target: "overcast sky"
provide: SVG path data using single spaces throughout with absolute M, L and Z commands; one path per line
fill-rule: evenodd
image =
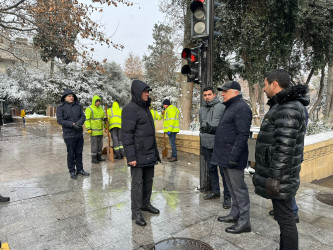
M 119 4 L 118 7 L 105 7 L 103 12 L 99 15 L 95 14 L 93 17 L 94 20 L 99 22 L 105 26 L 105 32 L 109 35 L 113 34 L 112 39 L 113 42 L 122 44 L 126 47 L 121 51 L 112 47 L 108 48 L 105 45 L 101 46 L 94 45 L 95 52 L 93 54 L 94 59 L 101 61 L 106 58 L 109 62 L 114 61 L 118 63 L 123 67 L 125 60 L 130 52 L 132 52 L 142 58 L 142 55 L 147 54 L 147 46 L 153 43 L 152 30 L 155 23 L 164 21 L 164 14 L 159 11 L 159 5 L 160 0 L 134 0 L 134 5 L 129 7 Z

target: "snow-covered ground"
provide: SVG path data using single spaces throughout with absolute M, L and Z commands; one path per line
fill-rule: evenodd
M 26 115 L 26 118 L 30 118 L 45 117 L 50 117 L 48 116 L 43 115 L 39 115 L 35 113 L 31 115 Z M 13 118 L 22 118 L 19 116 L 13 116 Z

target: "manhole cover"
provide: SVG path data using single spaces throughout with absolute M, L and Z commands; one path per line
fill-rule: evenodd
M 156 245 L 152 247 L 148 250 L 215 250 L 207 244 L 199 240 L 192 239 L 188 238 L 171 238 L 159 242 L 155 244 Z
M 333 194 L 318 194 L 316 197 L 318 200 L 328 205 L 329 205 L 333 206 Z

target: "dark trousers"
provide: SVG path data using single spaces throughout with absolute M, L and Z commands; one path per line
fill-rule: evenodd
M 150 166 L 148 167 L 131 167 L 131 175 L 132 179 L 131 186 L 131 205 L 132 215 L 136 215 L 141 212 L 141 208 L 150 204 L 150 200 L 152 191 L 154 172 L 154 166 Z
M 213 149 L 209 149 L 204 147 L 202 147 L 202 151 L 205 159 L 207 163 L 207 165 L 209 169 L 209 176 L 212 189 L 212 192 L 220 194 L 220 188 L 219 181 L 218 168 L 219 168 L 221 176 L 222 176 L 223 190 L 224 188 L 223 192 L 224 198 L 229 198 L 231 197 L 227 186 L 222 168 L 217 166 L 210 163 L 211 161 L 212 156 L 213 152 Z
M 173 158 L 177 158 L 177 154 L 176 141 L 176 137 L 177 133 L 173 132 L 171 132 L 171 134 L 169 136 L 169 141 L 172 151 L 171 157 Z
M 280 227 L 280 250 L 298 250 L 298 232 L 295 220 L 294 219 L 292 204 L 292 200 L 276 200 L 272 199 L 273 206 L 274 212 L 274 218 L 278 223 Z
M 91 140 L 91 154 L 92 156 L 96 156 L 97 154 L 101 155 L 102 154 L 103 144 L 103 135 L 99 135 L 95 136 L 91 136 L 90 138 Z
M 244 180 L 244 169 L 223 168 L 224 173 L 226 182 L 232 199 L 232 205 L 230 215 L 234 217 L 238 217 L 237 225 L 244 225 L 250 223 L 249 212 L 250 214 L 250 203 L 248 189 L 246 184 Z
M 67 148 L 67 163 L 69 171 L 70 172 L 75 172 L 75 165 L 76 167 L 76 171 L 79 171 L 83 169 L 82 156 L 84 140 L 82 135 L 81 137 L 77 138 L 67 138 L 63 140 L 65 141 Z

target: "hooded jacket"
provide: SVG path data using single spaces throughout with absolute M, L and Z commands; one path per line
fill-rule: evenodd
M 220 121 L 224 111 L 225 107 L 220 101 L 218 97 L 216 97 L 210 102 L 205 102 L 203 107 L 201 109 L 200 107 L 199 116 L 200 127 L 202 126 L 206 126 L 206 123 L 213 127 L 217 127 Z M 204 133 L 200 133 L 201 143 L 202 146 L 208 149 L 213 149 L 214 147 L 214 139 L 215 135 L 211 134 Z
M 103 119 L 105 118 L 105 114 L 101 104 L 98 108 L 95 104 L 97 100 L 101 100 L 100 96 L 95 95 L 92 100 L 92 105 L 86 108 L 85 113 L 86 118 L 85 125 L 87 130 L 92 130 L 91 136 L 94 136 L 103 135 L 103 131 L 104 123 Z
M 252 112 L 250 108 L 242 99 L 242 95 L 238 95 L 223 103 L 226 107 L 215 133 L 215 143 L 211 163 L 221 167 L 243 169 L 247 166 L 248 156 L 248 144 L 247 144 L 250 132 L 250 128 L 252 119 Z
M 170 132 L 177 133 L 180 131 L 179 120 L 179 111 L 175 106 L 171 105 L 169 105 L 166 109 L 164 113 L 163 119 L 163 130 L 165 133 Z
M 78 131 L 73 128 L 73 123 L 77 123 L 78 125 L 82 125 L 85 121 L 85 115 L 84 115 L 82 106 L 79 103 L 76 95 L 70 89 L 66 89 L 63 93 L 61 100 L 61 105 L 58 106 L 56 111 L 57 121 L 61 126 L 62 124 L 63 131 L 63 135 L 64 139 L 71 138 L 78 138 L 82 136 L 84 136 L 83 135 L 82 131 Z M 74 102 L 71 104 L 65 101 L 65 97 L 71 93 L 74 97 Z
M 107 115 L 109 126 L 109 130 L 111 130 L 113 128 L 118 127 L 116 128 L 121 128 L 121 118 L 122 110 L 119 106 L 118 102 L 113 102 L 112 108 L 108 109 L 107 111 Z
M 283 200 L 288 200 L 295 196 L 300 184 L 299 173 L 303 159 L 304 139 L 306 131 L 307 119 L 307 112 L 305 106 L 309 105 L 309 99 L 307 95 L 307 87 L 303 85 L 297 85 L 281 91 L 268 101 L 270 108 L 263 119 L 257 139 L 255 156 L 256 162 L 256 171 L 253 178 L 253 183 L 255 187 L 255 192 L 259 195 L 268 198 Z M 275 197 L 269 197 L 265 190 L 266 181 L 269 177 L 280 180 L 279 196 Z
M 142 93 L 145 89 L 150 88 L 147 84 L 139 80 L 133 80 L 131 88 L 132 100 L 125 106 L 122 112 L 122 128 L 121 132 L 122 140 L 127 160 L 127 162 L 137 161 L 137 167 L 151 166 L 156 165 L 158 161 L 161 162 L 156 142 L 154 121 L 149 108 L 151 100 L 150 99 L 146 102 L 141 99 Z

